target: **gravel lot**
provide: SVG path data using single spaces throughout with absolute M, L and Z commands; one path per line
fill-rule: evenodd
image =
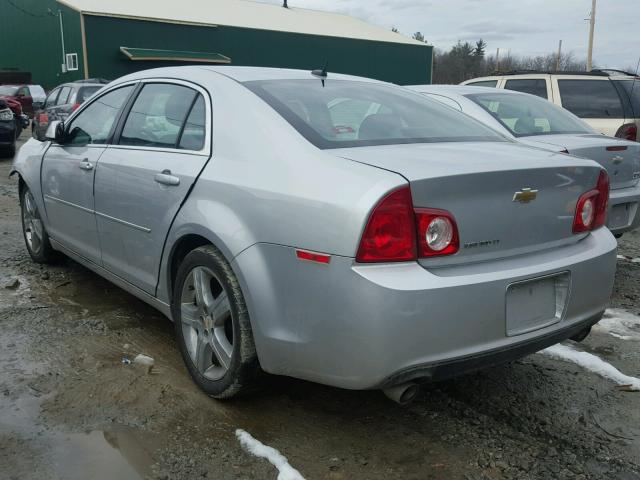
M 418 401 L 407 407 L 397 406 L 378 392 L 349 392 L 285 378 L 274 378 L 263 393 L 230 404 L 210 400 L 191 383 L 174 342 L 171 323 L 143 303 L 68 259 L 53 267 L 33 265 L 24 246 L 21 232 L 16 179 L 8 177 L 11 159 L 0 159 L 0 424 L 0 478 L 5 479 L 231 479 L 276 479 L 277 471 L 271 464 L 244 451 L 235 436 L 235 429 L 244 429 L 262 442 L 279 450 L 306 479 L 640 479 L 640 393 L 620 391 L 613 383 L 575 365 L 536 354 L 517 362 L 427 387 Z M 640 234 L 628 234 L 620 240 L 618 271 L 612 306 L 640 315 L 640 264 L 630 261 L 640 256 Z M 595 332 L 577 348 L 594 353 L 628 375 L 640 376 L 640 341 L 618 339 L 604 332 Z M 141 352 L 156 359 L 151 375 L 135 365 L 122 364 L 123 356 L 132 359 Z

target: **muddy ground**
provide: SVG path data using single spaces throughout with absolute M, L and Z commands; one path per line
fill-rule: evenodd
M 7 178 L 11 159 L 1 159 L 0 168 L 0 479 L 276 479 L 277 471 L 268 462 L 243 452 L 233 432 L 241 427 L 266 444 L 277 448 L 307 480 L 316 479 L 640 479 L 640 393 L 620 392 L 613 383 L 574 365 L 535 354 L 517 362 L 428 387 L 417 401 L 408 407 L 397 406 L 378 392 L 349 392 L 285 378 L 273 378 L 264 392 L 232 403 L 215 402 L 200 392 L 190 380 L 174 342 L 171 322 L 146 305 L 69 259 L 51 267 L 32 264 L 24 246 L 21 231 L 16 180 Z M 594 333 L 579 347 L 598 355 L 629 375 L 640 376 L 640 342 L 620 340 L 603 333 Z M 612 305 L 640 315 L 640 264 L 620 259 Z M 122 363 L 123 357 L 131 358 L 142 352 L 156 359 L 152 374 Z M 640 234 L 629 234 L 620 240 L 620 253 L 633 258 L 640 257 Z

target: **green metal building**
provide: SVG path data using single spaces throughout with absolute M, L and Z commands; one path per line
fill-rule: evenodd
M 400 84 L 425 84 L 431 82 L 433 47 L 380 27 L 340 14 L 239 0 L 0 0 L 0 83 L 38 83 L 48 89 L 65 82 L 89 77 L 112 79 L 134 71 L 162 66 L 198 63 L 244 65 L 308 69 L 320 68 L 327 62 L 331 71 L 375 78 Z

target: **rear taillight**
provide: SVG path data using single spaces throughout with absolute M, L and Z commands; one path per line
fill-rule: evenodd
M 48 114 L 46 113 L 40 113 L 38 116 L 38 122 L 41 124 L 48 124 L 49 120 Z
M 418 253 L 420 257 L 427 257 L 449 255 L 456 253 L 459 248 L 458 229 L 454 218 L 449 212 L 437 209 L 415 209 L 418 232 Z
M 416 244 L 415 223 L 411 193 L 408 186 L 390 193 L 379 202 L 372 212 L 364 231 L 356 258 L 357 262 L 384 262 L 407 261 L 416 260 Z
M 628 123 L 621 126 L 618 130 L 615 135 L 616 137 L 621 138 L 628 140 L 636 141 L 638 134 L 638 126 L 634 123 Z
M 371 213 L 363 234 L 356 258 L 361 263 L 413 261 L 417 258 L 450 255 L 458 251 L 459 245 L 457 225 L 454 218 L 450 213 L 443 210 L 420 208 L 414 210 L 410 188 L 407 186 L 390 193 L 380 201 Z
M 573 233 L 579 233 L 593 230 L 605 225 L 606 221 L 609 193 L 609 177 L 605 170 L 601 169 L 596 188 L 581 195 L 577 203 L 576 208 L 573 225 Z
M 82 104 L 78 103 L 74 103 L 76 104 L 73 104 L 71 108 L 71 112 L 75 112 L 75 110 L 77 110 L 80 106 Z

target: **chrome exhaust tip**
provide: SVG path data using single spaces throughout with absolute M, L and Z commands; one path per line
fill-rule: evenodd
M 388 398 L 401 405 L 406 405 L 414 401 L 418 394 L 420 390 L 419 385 L 413 382 L 403 384 L 399 385 L 389 388 L 383 390 L 383 392 Z

